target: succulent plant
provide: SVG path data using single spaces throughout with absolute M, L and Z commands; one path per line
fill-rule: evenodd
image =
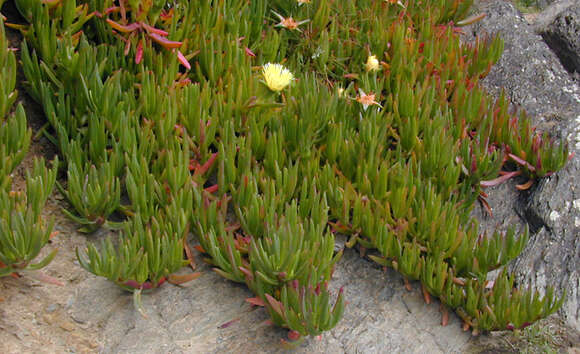
M 12 174 L 15 168 L 21 163 L 28 151 L 32 133 L 26 123 L 26 116 L 23 106 L 19 103 L 13 112 L 13 106 L 17 97 L 15 87 L 17 66 L 14 54 L 8 47 L 8 43 L 5 33 L 4 22 L 0 15 L 0 75 L 0 277 L 11 275 L 16 276 L 21 272 L 37 270 L 43 268 L 55 257 L 57 250 L 53 250 L 41 260 L 34 263 L 43 248 L 48 242 L 52 234 L 54 219 L 44 224 L 41 212 L 55 184 L 58 165 L 58 159 L 53 160 L 53 169 L 47 169 L 43 159 L 35 159 L 32 168 L 26 174 L 26 190 L 15 190 L 12 184 Z
M 138 305 L 142 289 L 157 287 L 188 260 L 185 235 L 191 228 L 214 271 L 233 281 L 245 283 L 256 295 L 252 302 L 264 306 L 276 324 L 290 329 L 290 339 L 321 333 L 334 327 L 345 310 L 342 290 L 333 305 L 328 284 L 341 253 L 334 252 L 334 232 L 349 235 L 349 245 L 378 251 L 369 258 L 402 274 L 405 279 L 421 281 L 426 301 L 435 295 L 476 332 L 518 328 L 553 313 L 563 301 L 549 289 L 544 296 L 513 288 L 513 278 L 504 271 L 492 285 L 486 273 L 504 266 L 521 252 L 528 238 L 527 231 L 483 234 L 469 214 L 478 200 L 486 204 L 483 189 L 521 173 L 533 181 L 556 172 L 568 159 L 567 146 L 535 131 L 526 115 L 509 115 L 506 97 L 494 100 L 478 85 L 504 49 L 498 36 L 466 45 L 459 41 L 460 26 L 476 21 L 482 16 L 467 17 L 471 0 L 440 0 L 413 2 L 366 0 L 335 2 L 328 0 L 297 1 L 237 0 L 216 2 L 88 0 L 80 3 L 64 0 L 49 4 L 20 0 L 19 9 L 29 21 L 21 56 L 30 94 L 41 103 L 53 130 L 47 136 L 58 146 L 68 168 L 67 197 L 75 210 L 68 213 L 92 232 L 114 216 L 127 218 L 118 240 L 90 246 L 78 256 L 84 268 L 134 292 Z

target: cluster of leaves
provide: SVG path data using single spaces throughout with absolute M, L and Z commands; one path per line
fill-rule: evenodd
M 298 1 L 246 0 L 191 2 L 186 0 L 127 1 L 89 0 L 78 6 L 76 0 L 59 0 L 49 5 L 23 0 L 15 0 L 29 21 L 21 56 L 31 95 L 42 104 L 52 128 L 50 137 L 60 149 L 68 168 L 68 185 L 62 189 L 74 210 L 66 212 L 89 233 L 101 227 L 122 228 L 118 242 L 107 241 L 99 248 L 90 246 L 79 258 L 83 267 L 137 293 L 158 286 L 187 261 L 186 237 L 190 229 L 198 236 L 201 250 L 218 273 L 233 281 L 245 283 L 257 296 L 250 301 L 265 306 L 275 323 L 291 330 L 291 338 L 320 334 L 334 327 L 341 317 L 345 305 L 341 290 L 333 305 L 328 283 L 342 252 L 334 253 L 334 233 L 350 234 L 349 244 L 379 251 L 372 259 L 422 283 L 426 299 L 432 294 L 454 309 L 474 331 L 522 327 L 555 311 L 561 303 L 549 289 L 545 295 L 513 288 L 513 278 L 503 271 L 493 284 L 486 279 L 488 271 L 502 267 L 523 250 L 528 232 L 482 235 L 469 215 L 483 189 L 518 173 L 534 180 L 561 169 L 568 157 L 567 148 L 534 131 L 527 118 L 508 115 L 506 99 L 491 100 L 477 83 L 501 55 L 502 43 L 497 37 L 462 46 L 456 27 L 466 15 L 472 1 L 442 0 L 407 2 L 361 0 L 345 2 L 325 0 Z M 121 224 L 110 220 L 116 213 L 127 216 Z M 502 168 L 520 168 L 507 174 Z M 274 64 L 283 62 L 291 71 Z
M 42 104 L 52 129 L 47 135 L 60 149 L 67 166 L 67 185 L 59 187 L 73 209 L 64 211 L 72 219 L 82 225 L 80 231 L 93 232 L 99 228 L 122 229 L 117 240 L 107 239 L 98 249 L 94 244 L 78 254 L 80 264 L 89 271 L 107 278 L 124 288 L 135 292 L 136 305 L 140 311 L 140 291 L 157 287 L 171 278 L 171 274 L 188 263 L 183 254 L 185 241 L 189 230 L 189 215 L 193 199 L 190 169 L 190 137 L 176 133 L 177 111 L 165 113 L 164 108 L 178 105 L 174 98 L 158 90 L 173 82 L 177 74 L 177 62 L 164 58 L 149 48 L 144 60 L 150 67 L 134 63 L 124 54 L 124 46 L 112 37 L 114 44 L 93 45 L 76 25 L 95 16 L 93 11 L 87 16 L 88 3 L 77 6 L 75 1 L 67 0 L 48 6 L 38 2 L 26 3 L 26 9 L 31 13 L 29 26 L 24 29 L 25 41 L 22 48 L 23 70 L 30 83 L 29 93 Z M 115 213 L 127 215 L 127 220 L 123 222 L 109 220 Z M 206 176 L 197 172 L 197 181 L 203 185 Z M 35 41 L 39 33 L 48 36 L 41 41 Z M 71 21 L 66 22 L 60 19 L 67 13 Z M 22 11 L 23 0 L 18 8 Z
M 27 152 L 30 145 L 31 130 L 27 128 L 25 112 L 21 104 L 17 105 L 16 110 L 12 112 L 17 96 L 15 88 L 17 67 L 14 53 L 8 46 L 3 20 L 0 16 L 0 277 L 9 275 L 18 276 L 19 272 L 39 269 L 45 266 L 56 256 L 56 249 L 37 263 L 32 263 L 49 240 L 52 231 L 53 221 L 46 225 L 42 222 L 41 211 L 54 186 L 58 162 L 54 161 L 52 170 L 46 168 L 42 159 L 35 160 L 32 170 L 27 172 L 25 192 L 12 190 L 12 172 L 20 164 Z

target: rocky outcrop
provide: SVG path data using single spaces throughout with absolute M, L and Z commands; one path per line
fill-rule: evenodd
M 535 0 L 535 2 L 532 2 L 530 5 L 534 6 L 540 9 L 543 9 L 550 6 L 550 5 L 554 3 L 554 0 Z
M 490 203 L 494 208 L 495 220 L 483 219 L 483 225 L 492 228 L 498 225 L 518 223 L 527 223 L 532 231 L 531 239 L 525 251 L 511 266 L 520 285 L 531 285 L 540 288 L 550 285 L 568 295 L 560 312 L 567 323 L 580 330 L 580 185 L 580 88 L 562 66 L 557 57 L 528 24 L 512 4 L 501 0 L 479 3 L 479 11 L 488 14 L 484 20 L 466 29 L 467 35 L 499 34 L 505 42 L 505 49 L 502 57 L 483 83 L 492 92 L 498 93 L 504 87 L 515 108 L 524 109 L 533 116 L 540 129 L 547 130 L 557 137 L 567 141 L 571 152 L 576 154 L 562 171 L 541 181 L 530 191 L 525 194 L 506 191 L 510 186 L 500 186 L 505 190 L 499 193 L 490 192 Z M 498 221 L 498 215 L 503 219 Z
M 553 22 L 556 17 L 563 11 L 577 3 L 577 0 L 559 0 L 552 2 L 538 14 L 535 18 L 533 22 L 533 26 L 536 32 L 541 32 L 542 29 L 547 27 L 551 23 Z
M 535 24 L 536 31 L 541 34 L 547 44 L 558 56 L 563 66 L 570 72 L 580 73 L 580 3 L 570 0 L 555 3 L 544 11 L 538 18 Z
M 550 129 L 559 125 L 562 120 L 568 121 L 577 115 L 580 96 L 580 89 L 560 63 L 557 57 L 534 31 L 520 13 L 511 3 L 499 0 L 479 2 L 477 11 L 486 13 L 486 17 L 481 21 L 465 29 L 467 41 L 472 41 L 476 35 L 481 36 L 499 34 L 504 41 L 504 52 L 501 59 L 493 68 L 483 83 L 492 94 L 498 95 L 503 88 L 516 108 L 523 108 L 535 119 L 535 123 L 541 123 L 544 129 Z
M 283 353 L 289 351 L 279 341 L 287 335 L 287 331 L 270 325 L 267 321 L 269 317 L 264 309 L 252 307 L 245 299 L 254 295 L 245 287 L 226 280 L 215 273 L 205 264 L 199 264 L 204 276 L 185 287 L 165 286 L 143 296 L 143 305 L 147 318 L 143 318 L 131 305 L 132 298 L 107 280 L 90 275 L 87 280 L 79 284 L 77 292 L 70 300 L 69 315 L 81 328 L 99 328 L 100 353 L 222 353 Z M 345 310 L 344 317 L 335 328 L 318 339 L 310 338 L 294 349 L 293 353 L 401 353 L 443 353 L 466 352 L 469 347 L 470 334 L 461 330 L 461 321 L 453 314 L 447 327 L 440 326 L 441 316 L 438 306 L 425 304 L 417 283 L 412 292 L 406 291 L 401 277 L 393 270 L 384 271 L 361 257 L 353 250 L 347 250 L 342 260 L 337 264 L 331 285 L 335 291 L 342 286 L 349 302 Z

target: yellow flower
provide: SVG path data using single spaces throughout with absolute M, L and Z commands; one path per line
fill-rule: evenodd
M 276 64 L 268 63 L 263 65 L 262 72 L 265 82 L 269 89 L 273 91 L 278 92 L 282 91 L 285 87 L 289 85 L 294 78 L 293 74 L 286 68 L 280 64 Z
M 367 72 L 373 71 L 377 71 L 380 69 L 379 64 L 379 62 L 376 56 L 374 55 L 369 55 L 366 62 L 364 65 Z

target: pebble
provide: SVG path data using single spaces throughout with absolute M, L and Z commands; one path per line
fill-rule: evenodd
M 75 300 L 74 296 L 69 296 L 69 297 L 65 306 L 65 309 L 70 309 L 73 304 Z
M 45 314 L 41 316 L 44 322 L 50 325 L 51 324 L 54 322 L 54 315 Z
M 63 329 L 69 332 L 70 332 L 74 331 L 76 326 L 71 322 L 67 321 L 63 321 L 59 326 Z
M 57 309 L 58 305 L 56 304 L 49 304 L 51 305 L 47 306 L 46 311 L 50 313 L 54 312 Z

